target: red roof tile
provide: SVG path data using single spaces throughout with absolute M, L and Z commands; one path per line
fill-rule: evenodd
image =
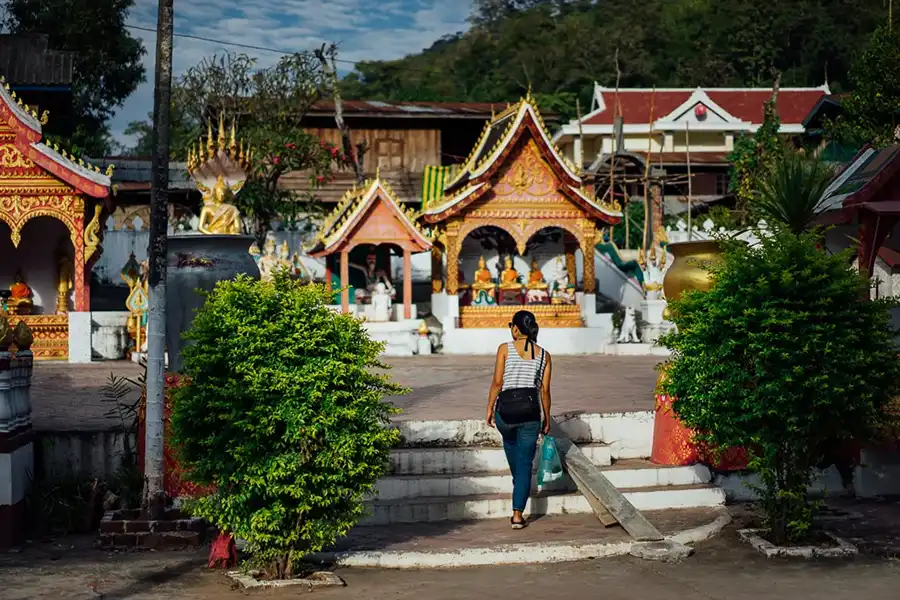
M 654 93 L 650 90 L 619 90 L 619 99 L 625 124 L 647 124 L 650 120 L 651 96 L 653 100 L 653 121 L 657 120 L 665 116 L 689 99 L 694 90 L 690 89 L 678 90 L 658 90 Z M 772 89 L 713 89 L 704 90 L 710 99 L 736 118 L 757 124 L 762 121 L 764 104 L 771 97 Z M 783 124 L 800 124 L 826 91 L 819 89 L 784 89 L 779 92 L 778 101 L 778 112 Z M 612 124 L 615 113 L 616 91 L 605 89 L 602 93 L 606 108 L 603 112 L 586 120 L 584 124 Z

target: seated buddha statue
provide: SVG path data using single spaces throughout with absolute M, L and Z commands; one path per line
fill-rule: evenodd
M 25 282 L 21 271 L 17 271 L 14 277 L 14 283 L 9 286 L 10 294 L 7 304 L 11 312 L 15 314 L 29 314 L 33 304 L 33 292 L 30 287 Z
M 486 262 L 483 256 L 480 256 L 478 264 L 478 269 L 475 271 L 474 278 L 471 288 L 476 291 L 485 290 L 491 291 L 495 290 L 497 286 L 494 282 L 490 272 L 486 266 Z
M 506 290 L 521 290 L 522 285 L 519 281 L 519 275 L 517 271 L 513 266 L 511 256 L 507 255 L 504 264 L 504 269 L 501 274 L 500 288 Z
M 242 227 L 240 214 L 237 208 L 226 201 L 231 198 L 232 190 L 220 174 L 213 188 L 204 194 L 204 202 L 199 218 L 198 230 L 204 234 L 237 235 L 242 232 Z
M 548 288 L 548 284 L 544 281 L 544 277 L 538 266 L 536 259 L 532 259 L 530 267 L 528 282 L 525 287 L 530 290 L 536 289 L 545 290 Z

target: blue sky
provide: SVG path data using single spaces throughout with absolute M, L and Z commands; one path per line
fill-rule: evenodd
M 422 50 L 444 35 L 467 29 L 466 20 L 473 3 L 469 0 L 175 0 L 175 32 L 250 45 L 296 51 L 312 49 L 326 42 L 340 42 L 340 59 L 350 61 L 395 59 Z M 134 142 L 122 133 L 130 121 L 145 119 L 152 108 L 152 92 L 155 57 L 155 33 L 131 29 L 132 35 L 142 40 L 147 50 L 144 61 L 148 78 L 125 103 L 111 122 L 111 130 L 116 140 L 128 147 Z M 260 66 L 272 65 L 281 55 L 269 52 L 255 51 L 195 40 L 176 37 L 173 59 L 173 70 L 176 77 L 205 57 L 227 50 L 246 53 L 259 59 Z M 155 29 L 157 0 L 138 0 L 127 21 L 131 25 Z M 343 68 L 352 69 L 352 65 L 343 63 Z

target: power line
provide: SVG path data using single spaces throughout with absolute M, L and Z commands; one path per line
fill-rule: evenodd
M 240 48 L 268 52 L 286 55 L 292 55 L 298 53 L 295 51 L 287 51 L 287 50 L 227 41 L 190 34 L 175 33 L 173 37 L 188 39 Z M 125 24 L 125 28 L 153 33 L 158 33 L 156 28 Z M 414 72 L 439 74 L 438 72 L 429 70 L 406 67 L 391 67 L 395 69 Z M 336 62 L 355 66 L 365 61 L 352 61 L 344 59 L 335 59 Z

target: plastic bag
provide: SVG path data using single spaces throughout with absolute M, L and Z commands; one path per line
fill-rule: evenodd
M 559 479 L 563 476 L 563 470 L 557 447 L 555 440 L 552 436 L 544 435 L 541 447 L 541 452 L 537 475 L 537 480 L 538 486 L 543 486 Z

